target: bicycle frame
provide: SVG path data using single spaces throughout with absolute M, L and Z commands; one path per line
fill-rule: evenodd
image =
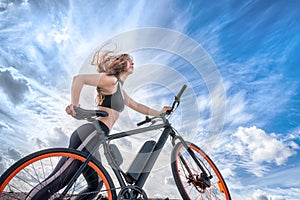
M 92 121 L 98 133 L 99 139 L 97 143 L 90 153 L 86 160 L 79 169 L 69 182 L 69 183 L 58 199 L 63 199 L 64 196 L 76 181 L 86 166 L 88 162 L 92 159 L 92 156 L 97 149 L 102 144 L 104 148 L 104 154 L 111 168 L 115 174 L 121 187 L 122 188 L 127 186 L 125 182 L 125 178 L 126 174 L 122 171 L 118 165 L 113 161 L 111 153 L 109 149 L 109 142 L 113 140 L 146 132 L 159 129 L 164 128 L 160 137 L 155 145 L 154 149 L 149 158 L 140 176 L 133 185 L 142 188 L 144 185 L 158 157 L 169 136 L 173 136 L 175 139 L 175 134 L 168 120 L 163 116 L 163 123 L 161 124 L 135 129 L 106 136 L 104 133 L 97 120 L 95 119 Z
M 172 145 L 175 146 L 175 140 L 179 140 L 184 146 L 202 171 L 204 177 L 210 178 L 203 167 L 199 161 L 196 157 L 194 153 L 188 146 L 188 145 L 182 137 L 177 135 L 176 134 L 173 128 L 167 119 L 162 115 L 163 122 L 162 124 L 154 125 L 142 128 L 140 128 L 123 132 L 116 133 L 105 137 L 101 139 L 102 143 L 104 147 L 104 153 L 110 165 L 116 176 L 121 187 L 125 187 L 126 185 L 124 178 L 125 175 L 119 166 L 114 163 L 111 157 L 111 154 L 108 147 L 108 143 L 113 140 L 146 132 L 159 129 L 164 128 L 159 138 L 156 143 L 153 151 L 150 155 L 150 157 L 147 161 L 145 166 L 141 174 L 138 178 L 133 185 L 142 188 L 147 180 L 148 177 L 153 167 L 156 162 L 158 157 L 168 138 L 170 135 L 172 138 Z M 102 131 L 98 124 L 96 121 L 96 125 L 98 131 Z M 190 175 L 194 175 L 190 172 L 189 173 Z M 189 171 L 188 167 L 187 168 Z
M 113 162 L 111 158 L 111 154 L 108 147 L 108 143 L 113 140 L 142 133 L 163 128 L 164 128 L 160 137 L 155 145 L 154 149 L 149 158 L 141 174 L 138 179 L 137 179 L 133 185 L 142 188 L 144 185 L 157 159 L 169 136 L 175 136 L 175 134 L 170 124 L 167 119 L 163 119 L 164 123 L 136 129 L 128 131 L 117 133 L 103 137 L 103 133 L 100 143 L 103 145 L 104 149 L 104 153 L 110 165 L 116 176 L 121 187 L 125 187 L 126 185 L 124 176 L 126 176 L 120 168 Z M 97 122 L 93 124 L 96 124 L 97 131 L 102 131 L 97 129 L 101 128 Z
M 66 194 L 70 187 L 77 179 L 80 175 L 84 168 L 91 159 L 93 154 L 98 148 L 102 144 L 104 148 L 104 154 L 111 168 L 115 174 L 117 178 L 121 188 L 128 186 L 131 183 L 126 182 L 126 175 L 123 171 L 119 166 L 114 160 L 111 152 L 109 148 L 109 142 L 113 140 L 146 132 L 159 129 L 164 128 L 159 138 L 154 146 L 153 150 L 150 154 L 150 156 L 145 165 L 140 175 L 134 183 L 133 186 L 137 186 L 138 188 L 142 188 L 147 180 L 148 177 L 169 136 L 173 137 L 172 138 L 172 144 L 174 147 L 176 139 L 180 140 L 180 141 L 196 163 L 199 167 L 205 180 L 207 185 L 210 186 L 210 181 L 211 175 L 208 176 L 206 171 L 200 162 L 196 157 L 194 153 L 182 137 L 176 134 L 173 128 L 166 117 L 166 114 L 171 114 L 171 110 L 169 113 L 163 114 L 161 116 L 163 123 L 156 125 L 152 125 L 147 127 L 139 128 L 123 132 L 116 133 L 111 135 L 106 135 L 103 131 L 96 119 L 89 120 L 87 121 L 92 121 L 98 133 L 99 139 L 93 150 L 90 153 L 86 160 L 77 172 L 70 181 L 68 185 L 61 195 L 62 198 L 64 194 Z M 186 87 L 187 86 L 183 86 L 181 90 L 175 98 L 175 101 L 173 102 L 172 111 L 177 103 L 179 106 L 179 99 Z M 193 174 L 189 169 L 186 163 L 183 162 L 188 171 L 189 174 L 192 178 Z M 180 154 L 180 159 L 184 161 Z
M 174 146 L 176 140 L 180 140 L 189 153 L 193 158 L 203 173 L 204 177 L 209 177 L 201 164 L 194 154 L 192 150 L 188 146 L 188 145 L 182 137 L 177 135 L 168 120 L 163 115 L 162 117 L 163 123 L 146 127 L 140 128 L 135 129 L 123 132 L 116 133 L 111 135 L 105 135 L 102 130 L 97 120 L 92 121 L 97 131 L 99 136 L 99 140 L 92 151 L 90 153 L 86 160 L 81 167 L 73 177 L 70 181 L 68 185 L 71 186 L 77 179 L 80 175 L 84 168 L 91 159 L 93 154 L 98 148 L 102 144 L 104 148 L 104 154 L 119 183 L 121 188 L 131 185 L 126 182 L 126 175 L 114 161 L 112 154 L 109 149 L 109 142 L 113 140 L 119 139 L 125 137 L 143 133 L 146 132 L 159 129 L 164 128 L 161 134 L 154 147 L 154 149 L 146 163 L 146 164 L 141 174 L 137 180 L 132 185 L 142 189 L 157 159 L 169 136 L 173 137 L 172 138 L 172 145 Z M 68 192 L 69 187 L 67 187 L 61 195 L 61 197 Z M 190 171 L 189 173 L 191 176 L 192 174 Z
M 74 183 L 78 178 L 91 159 L 93 154 L 98 148 L 102 144 L 104 148 L 104 154 L 119 183 L 121 188 L 131 185 L 128 183 L 126 183 L 126 175 L 120 167 L 115 163 L 111 153 L 109 149 L 109 142 L 113 140 L 119 139 L 125 137 L 143 133 L 146 132 L 159 129 L 164 128 L 161 134 L 154 147 L 154 150 L 150 153 L 150 157 L 146 162 L 145 166 L 137 180 L 132 185 L 141 189 L 142 189 L 144 185 L 147 180 L 149 175 L 169 136 L 173 137 L 172 138 L 172 145 L 174 146 L 176 140 L 180 140 L 191 156 L 197 164 L 201 170 L 208 187 L 210 184 L 209 178 L 211 178 L 211 174 L 209 177 L 205 170 L 196 157 L 194 153 L 188 146 L 188 145 L 182 137 L 176 134 L 174 130 L 168 120 L 162 115 L 163 123 L 159 124 L 127 131 L 123 132 L 116 133 L 111 135 L 105 135 L 98 122 L 95 118 L 93 121 L 93 123 L 98 133 L 99 139 L 93 150 L 91 151 L 86 160 L 72 178 L 67 186 L 58 199 L 62 199 Z M 190 176 L 193 175 L 187 166 L 188 165 L 184 162 L 184 164 L 187 169 Z M 182 157 L 179 158 L 183 161 Z

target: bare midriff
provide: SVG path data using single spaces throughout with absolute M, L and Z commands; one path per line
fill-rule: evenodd
M 98 105 L 97 110 L 102 110 L 107 112 L 108 113 L 108 117 L 98 117 L 97 119 L 101 121 L 111 130 L 113 126 L 119 117 L 119 112 L 110 108 L 105 107 L 101 106 L 99 106 Z

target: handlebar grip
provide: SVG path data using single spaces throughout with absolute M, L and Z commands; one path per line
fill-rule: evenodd
M 180 99 L 183 93 L 187 87 L 187 86 L 188 85 L 184 84 L 181 89 L 176 96 L 176 100 L 179 101 L 180 101 Z
M 140 126 L 146 123 L 151 122 L 152 119 L 147 116 L 146 115 L 146 119 L 144 121 L 137 123 L 137 126 Z
M 137 126 L 140 126 L 148 122 L 144 121 L 143 121 L 138 123 L 137 122 Z

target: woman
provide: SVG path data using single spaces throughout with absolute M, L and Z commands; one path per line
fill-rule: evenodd
M 105 134 L 108 134 L 119 117 L 119 113 L 123 111 L 125 105 L 138 112 L 147 115 L 158 116 L 171 108 L 166 106 L 161 111 L 157 111 L 137 102 L 127 95 L 122 86 L 127 77 L 134 72 L 134 64 L 132 58 L 129 54 L 122 54 L 116 55 L 109 51 L 102 54 L 97 51 L 94 56 L 92 62 L 93 65 L 97 65 L 98 74 L 88 74 L 78 75 L 73 78 L 71 90 L 71 104 L 66 107 L 67 115 L 76 116 L 73 106 L 79 106 L 79 99 L 81 91 L 84 85 L 96 86 L 97 90 L 98 105 L 97 109 L 105 111 L 109 114 L 108 117 L 99 117 L 98 120 L 101 127 Z M 33 189 L 28 195 L 27 199 L 47 199 L 67 184 L 72 176 L 79 167 L 79 163 L 72 162 L 70 163 L 62 158 L 55 169 L 47 179 Z M 95 126 L 91 123 L 88 123 L 81 126 L 72 134 L 70 139 L 69 148 L 87 152 L 94 147 L 97 141 Z M 97 175 L 91 168 L 87 168 L 83 173 L 83 174 L 89 186 L 80 193 L 86 195 L 80 197 L 81 200 L 86 199 L 92 199 L 97 195 L 91 191 L 100 191 L 102 186 L 102 182 Z M 100 156 L 98 151 L 96 151 L 97 155 L 94 156 L 100 160 Z

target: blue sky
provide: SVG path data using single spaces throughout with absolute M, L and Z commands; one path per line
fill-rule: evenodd
M 178 125 L 185 136 L 205 149 L 214 159 L 225 176 L 234 199 L 297 199 L 300 194 L 299 181 L 295 175 L 299 171 L 300 119 L 299 109 L 300 101 L 299 75 L 300 25 L 299 2 L 295 0 L 281 1 L 237 1 L 231 0 L 214 2 L 193 0 L 187 1 L 90 1 L 86 2 L 68 1 L 7 1 L 0 1 L 0 98 L 0 131 L 1 137 L 0 158 L 0 174 L 7 168 L 12 160 L 16 160 L 24 154 L 43 148 L 67 145 L 68 137 L 80 123 L 64 114 L 64 109 L 70 98 L 70 86 L 73 75 L 87 71 L 94 71 L 87 64 L 92 51 L 110 39 L 130 35 L 123 44 L 117 44 L 120 48 L 132 50 L 136 66 L 136 72 L 124 86 L 139 101 L 157 108 L 170 102 L 170 95 L 184 82 L 188 83 L 189 88 L 177 115 L 173 117 L 174 125 Z M 163 175 L 165 170 L 169 170 L 167 155 L 163 155 L 154 173 L 164 177 L 161 183 L 165 186 L 159 189 L 154 181 L 149 180 L 145 188 L 150 194 L 169 195 L 177 193 L 171 175 Z M 116 125 L 115 130 L 132 128 L 134 123 L 142 119 L 141 115 L 127 110 Z M 122 153 L 127 154 L 145 138 L 121 141 Z M 88 88 L 82 105 L 92 106 L 94 102 L 94 89 Z M 167 43 L 168 39 L 158 34 L 169 29 L 170 34 L 179 34 L 178 40 Z M 210 132 L 214 119 L 222 119 L 222 131 L 217 133 Z M 133 31 L 152 27 L 158 35 L 140 35 Z M 202 50 L 183 46 L 192 40 Z M 133 49 L 142 44 L 148 44 L 147 48 Z M 214 85 L 220 79 L 222 83 Z M 183 37 L 187 39 L 180 42 Z

